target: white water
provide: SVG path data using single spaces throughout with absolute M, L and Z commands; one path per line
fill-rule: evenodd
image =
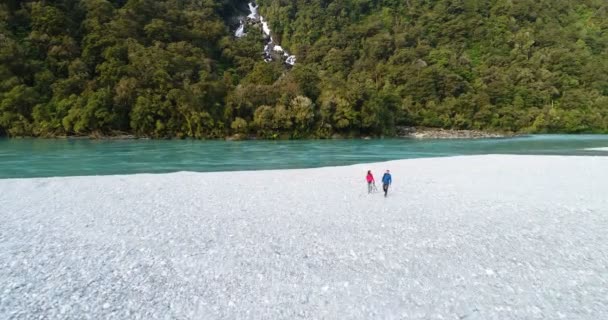
M 265 21 L 263 17 L 260 16 L 260 22 L 262 23 L 262 27 L 263 31 L 266 36 L 270 36 L 271 31 L 267 23 L 267 21 Z M 272 37 L 271 40 L 272 42 Z
M 252 2 L 248 3 L 249 8 L 250 12 L 250 15 L 249 13 L 248 18 L 253 19 L 257 19 L 258 15 L 257 8 L 259 7 L 253 5 L 255 4 L 251 3 Z
M 244 27 L 245 27 L 243 22 L 241 20 L 241 23 L 237 30 L 236 30 L 235 35 L 237 38 L 244 37 L 242 36 L 246 35 L 244 31 Z
M 264 61 L 268 62 L 273 61 L 273 52 L 282 53 L 284 58 L 287 58 L 283 61 L 289 65 L 295 65 L 296 60 L 296 56 L 290 54 L 286 51 L 277 43 L 275 43 L 273 38 L 271 35 L 271 30 L 267 21 L 263 17 L 259 15 L 258 10 L 258 6 L 251 2 L 247 4 L 251 13 L 247 17 L 248 19 L 261 22 L 262 27 L 262 31 L 268 38 L 267 42 L 264 48 Z M 235 33 L 235 37 L 240 38 L 246 35 L 245 30 L 245 23 L 247 22 L 242 19 L 238 28 Z
M 293 66 L 294 64 L 295 66 L 296 60 L 296 56 L 294 55 L 287 55 L 287 59 L 285 60 L 285 64 L 286 63 Z

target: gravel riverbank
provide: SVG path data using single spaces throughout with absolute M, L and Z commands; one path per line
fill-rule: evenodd
M 408 160 L 330 168 L 267 171 L 111 176 L 0 180 L 0 319 L 473 319 L 608 319 L 608 157 L 502 156 L 498 155 Z M 370 168 L 379 180 L 382 170 L 391 169 L 394 183 L 387 199 L 379 193 L 368 195 L 363 177 Z

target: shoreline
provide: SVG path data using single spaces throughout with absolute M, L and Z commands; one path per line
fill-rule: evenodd
M 187 138 L 170 137 L 162 138 L 155 138 L 130 134 L 102 135 L 98 134 L 80 135 L 54 136 L 0 137 L 6 139 L 25 139 L 90 140 L 170 140 L 231 141 L 251 141 L 262 140 L 273 141 L 296 140 L 333 140 L 356 139 L 367 140 L 389 138 L 409 138 L 425 140 L 442 139 L 477 139 L 500 138 L 510 138 L 514 137 L 525 136 L 524 134 L 510 133 L 502 133 L 477 130 L 457 130 L 436 128 L 420 127 L 398 127 L 394 136 L 378 136 L 362 135 L 350 136 L 336 133 L 329 137 L 322 138 L 318 137 L 308 137 L 300 139 L 266 139 L 253 135 L 235 134 L 217 138 L 206 138 L 200 139 L 187 137 Z
M 524 136 L 524 134 L 499 132 L 494 132 L 479 130 L 460 130 L 424 127 L 397 127 L 397 136 L 405 138 L 422 139 L 420 140 L 433 139 L 487 139 L 510 138 Z
M 341 165 L 332 165 L 317 167 L 274 168 L 231 170 L 213 171 L 178 170 L 172 171 L 121 173 L 99 174 L 64 175 L 50 176 L 14 177 L 0 178 L 0 182 L 4 181 L 50 180 L 77 179 L 83 179 L 126 178 L 139 176 L 160 177 L 167 176 L 192 175 L 194 176 L 199 175 L 203 176 L 208 174 L 213 175 L 247 174 L 266 173 L 280 173 L 289 174 L 289 172 L 328 170 L 338 170 L 363 167 L 377 167 L 382 166 L 390 169 L 391 165 L 399 165 L 404 163 L 408 163 L 434 161 L 441 161 L 444 159 L 458 159 L 499 158 L 511 158 L 515 160 L 528 158 L 557 159 L 563 158 L 572 159 L 586 159 L 598 157 L 603 158 L 603 156 L 583 155 L 531 154 L 510 154 L 490 153 L 486 154 L 455 155 L 413 158 L 396 159 L 376 162 L 369 162 L 353 163 Z M 589 148 L 584 150 L 595 151 L 608 151 L 608 147 L 604 148 Z M 381 175 L 375 179 L 378 180 L 385 169 L 376 172 Z
M 445 159 L 457 159 L 500 158 L 511 158 L 515 159 L 522 158 L 537 158 L 558 159 L 563 158 L 574 159 L 578 158 L 583 159 L 593 158 L 595 156 L 583 155 L 559 155 L 545 154 L 541 155 L 527 154 L 510 154 L 490 153 L 486 154 L 456 155 L 414 158 L 395 159 L 383 161 L 354 163 L 339 165 L 332 165 L 317 167 L 302 167 L 288 168 L 227 170 L 223 171 L 207 171 L 181 170 L 161 172 L 145 172 L 123 173 L 101 174 L 66 175 L 50 176 L 16 177 L 0 178 L 0 183 L 3 181 L 52 180 L 87 179 L 96 180 L 94 179 L 119 178 L 121 179 L 133 177 L 156 177 L 188 175 L 194 176 L 215 175 L 250 174 L 265 173 L 276 173 L 289 174 L 290 172 L 311 171 L 352 169 L 363 167 L 384 167 L 389 168 L 393 165 L 399 165 L 407 163 L 434 161 L 441 161 Z M 385 168 L 375 173 L 380 175 L 376 179 L 377 184 Z M 608 151 L 607 148 L 598 151 Z M 598 148 L 591 148 L 587 150 L 593 150 Z
M 579 136 L 597 136 L 608 135 L 608 133 L 597 133 L 591 132 L 569 133 L 559 132 L 545 133 L 541 132 L 537 133 L 529 132 L 525 133 L 477 130 L 465 130 L 407 126 L 397 126 L 395 135 L 379 136 L 361 134 L 357 135 L 335 133 L 328 137 L 317 137 L 313 136 L 300 138 L 284 138 L 270 139 L 261 137 L 251 134 L 234 134 L 221 137 L 210 138 L 172 137 L 157 138 L 126 133 L 121 133 L 105 135 L 94 133 L 87 135 L 30 136 L 0 136 L 0 139 L 25 139 L 70 140 L 155 140 L 159 141 L 166 140 L 221 141 L 287 141 L 291 140 L 295 141 L 300 140 L 359 140 L 392 139 L 445 140 L 451 139 L 456 140 L 497 139 L 523 137 L 537 135 L 556 135 Z

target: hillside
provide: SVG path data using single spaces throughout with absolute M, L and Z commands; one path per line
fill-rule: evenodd
M 245 37 L 234 37 L 239 18 L 246 16 L 247 1 L 143 0 L 24 1 L 8 0 L 0 4 L 0 135 L 23 136 L 102 135 L 125 133 L 159 138 L 168 137 L 216 138 L 238 133 L 270 138 L 328 137 L 336 133 L 346 136 L 394 134 L 396 125 L 526 132 L 608 132 L 608 7 L 603 0 L 566 1 L 562 0 L 435 0 L 431 1 L 317 0 L 259 0 L 259 12 L 267 19 L 273 38 L 298 58 L 293 68 L 281 61 L 263 62 L 264 36 L 261 30 L 250 29 Z

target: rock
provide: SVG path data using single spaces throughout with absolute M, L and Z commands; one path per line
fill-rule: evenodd
M 514 136 L 514 134 L 502 133 L 495 133 L 476 130 L 456 130 L 436 128 L 414 127 L 397 127 L 397 136 L 406 138 L 427 139 L 472 139 L 495 138 L 509 137 Z
M 226 137 L 225 140 L 228 141 L 237 141 L 246 140 L 247 138 L 247 136 L 243 134 L 238 133 L 231 136 Z

